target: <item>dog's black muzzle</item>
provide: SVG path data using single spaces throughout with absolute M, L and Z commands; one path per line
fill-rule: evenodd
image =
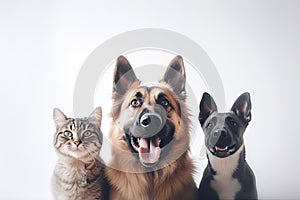
M 224 146 L 229 145 L 231 142 L 231 137 L 229 133 L 226 129 L 220 128 L 222 129 L 216 129 L 212 134 L 212 138 L 211 136 L 210 142 L 213 146 L 217 145 Z
M 152 108 L 144 108 L 135 120 L 132 126 L 130 128 L 131 135 L 137 138 L 149 138 L 154 136 L 160 132 L 163 128 L 165 126 L 166 120 L 166 114 L 164 109 L 159 106 Z
M 217 156 L 220 157 L 226 157 L 234 153 L 237 149 L 237 145 L 234 139 L 233 138 L 234 136 L 225 128 L 215 128 L 217 129 L 213 130 L 209 138 L 207 146 L 211 152 L 212 153 Z

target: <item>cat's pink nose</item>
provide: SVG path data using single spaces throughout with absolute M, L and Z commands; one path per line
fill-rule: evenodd
M 74 143 L 77 147 L 78 146 L 81 144 L 81 141 L 74 141 Z

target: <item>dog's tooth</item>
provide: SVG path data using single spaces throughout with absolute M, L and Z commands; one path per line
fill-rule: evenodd
M 156 141 L 157 145 L 159 145 L 161 141 L 161 138 L 157 137 Z

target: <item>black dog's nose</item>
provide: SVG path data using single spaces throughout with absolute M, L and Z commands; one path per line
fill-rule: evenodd
M 227 131 L 223 130 L 221 132 L 221 137 L 227 137 L 228 133 L 227 135 Z
M 219 129 L 215 131 L 214 134 L 215 137 L 221 137 L 226 138 L 228 136 L 228 132 L 226 130 L 222 129 Z

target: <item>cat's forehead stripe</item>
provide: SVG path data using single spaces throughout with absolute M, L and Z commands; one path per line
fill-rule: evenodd
M 76 129 L 80 128 L 80 120 L 78 119 L 76 119 L 76 124 L 75 125 Z
M 85 128 L 85 123 L 81 123 L 79 126 L 80 128 L 84 130 Z
M 71 119 L 68 124 L 67 128 L 70 130 L 74 130 L 75 128 L 74 121 L 75 120 Z

